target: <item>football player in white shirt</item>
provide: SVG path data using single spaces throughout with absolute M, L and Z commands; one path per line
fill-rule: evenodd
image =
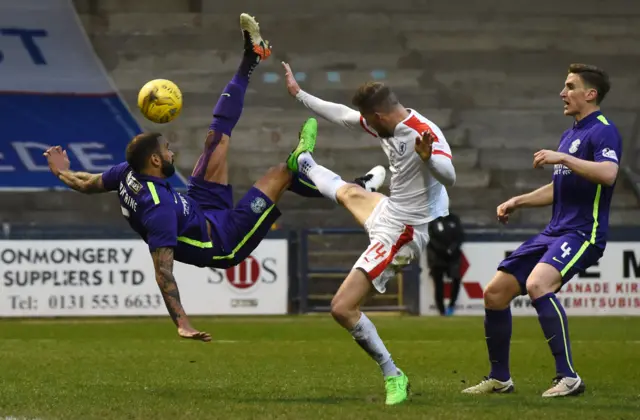
M 416 112 L 401 105 L 392 91 L 381 83 L 367 83 L 360 87 L 353 98 L 353 104 L 358 111 L 342 105 L 321 100 L 300 89 L 288 64 L 283 63 L 287 88 L 290 94 L 318 115 L 331 122 L 353 129 L 359 129 L 379 138 L 383 149 L 388 156 L 391 174 L 390 197 L 370 191 L 365 181 L 365 188 L 346 182 L 338 175 L 314 161 L 311 154 L 315 145 L 316 126 L 301 133 L 300 143 L 288 160 L 290 170 L 301 172 L 310 178 L 322 194 L 347 208 L 368 233 L 371 241 L 370 245 L 357 261 L 332 300 L 331 313 L 335 320 L 352 334 L 357 343 L 380 365 L 385 379 L 386 405 L 402 403 L 409 396 L 409 382 L 407 376 L 395 364 L 372 323 L 358 308 L 373 287 L 384 294 L 386 284 L 405 265 L 418 258 L 428 243 L 428 223 L 436 218 L 448 215 L 449 198 L 445 187 L 455 184 L 455 172 L 451 159 L 451 151 L 441 131 L 435 124 Z M 383 166 L 372 169 L 368 182 L 378 184 L 386 175 Z

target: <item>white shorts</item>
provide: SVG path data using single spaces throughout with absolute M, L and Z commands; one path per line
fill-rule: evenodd
M 370 244 L 366 251 L 361 255 L 353 267 L 364 271 L 375 288 L 381 293 L 385 293 L 387 282 L 395 277 L 398 271 L 418 258 L 425 249 L 429 241 L 428 224 L 416 226 L 408 226 L 397 220 L 387 211 L 388 203 L 388 198 L 384 198 L 375 208 L 365 223 L 364 227 L 370 237 Z

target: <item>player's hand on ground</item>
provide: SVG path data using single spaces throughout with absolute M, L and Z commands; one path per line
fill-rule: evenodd
M 195 340 L 207 342 L 211 341 L 211 335 L 208 333 L 199 331 L 191 327 L 178 327 L 178 333 L 182 338 Z
M 69 170 L 70 166 L 70 162 L 67 155 L 67 152 L 59 146 L 54 146 L 45 151 L 43 155 L 47 158 L 48 165 L 51 171 L 55 176 L 59 176 L 60 172 Z
M 501 204 L 497 208 L 497 217 L 499 222 L 504 224 L 508 224 L 509 215 L 515 211 L 517 207 L 514 199 L 512 198 Z
M 290 95 L 294 97 L 300 92 L 300 88 L 288 63 L 282 62 L 285 72 L 285 80 L 287 89 Z
M 421 137 L 416 137 L 415 142 L 415 150 L 423 161 L 428 161 L 432 154 L 432 147 L 433 143 L 436 139 L 435 135 L 429 130 L 424 132 L 423 132 Z
M 559 152 L 548 150 L 540 150 L 534 154 L 533 165 L 534 168 L 539 168 L 547 164 L 558 164 L 562 162 L 564 154 Z

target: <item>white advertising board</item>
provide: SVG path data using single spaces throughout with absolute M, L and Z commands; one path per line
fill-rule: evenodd
M 616 315 L 640 315 L 640 242 L 610 242 L 598 264 L 577 275 L 566 284 L 557 295 L 569 315 L 588 315 L 593 316 Z M 510 252 L 514 251 L 520 244 L 519 242 L 473 242 L 463 245 L 463 252 L 468 263 L 468 267 L 462 279 L 462 284 L 456 307 L 456 315 L 484 315 L 482 291 L 495 274 L 499 263 Z M 433 294 L 435 290 L 424 259 L 421 264 L 421 315 L 436 315 Z M 529 298 L 523 295 L 512 302 L 512 314 L 517 315 L 536 315 Z
M 166 315 L 167 311 L 155 280 L 153 264 L 146 244 L 138 240 L 55 240 L 30 241 L 0 241 L 0 317 L 93 316 L 129 316 Z M 257 314 L 286 314 L 288 298 L 288 241 L 284 239 L 266 239 L 258 246 L 251 256 L 237 266 L 227 269 L 200 268 L 175 262 L 174 273 L 184 307 L 188 315 Z

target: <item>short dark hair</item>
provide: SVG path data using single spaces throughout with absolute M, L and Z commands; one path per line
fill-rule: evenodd
M 608 74 L 604 70 L 593 65 L 574 63 L 569 66 L 568 72 L 576 74 L 581 78 L 584 84 L 596 90 L 597 92 L 596 104 L 600 104 L 604 100 L 611 87 Z
M 360 86 L 353 97 L 352 104 L 361 110 L 368 112 L 387 111 L 389 110 L 399 103 L 397 98 L 393 91 L 387 86 L 380 82 L 369 82 Z
M 128 143 L 126 150 L 126 160 L 135 172 L 140 172 L 145 169 L 145 167 L 151 155 L 159 152 L 159 139 L 162 134 L 154 132 L 152 133 L 143 133 L 136 136 Z

